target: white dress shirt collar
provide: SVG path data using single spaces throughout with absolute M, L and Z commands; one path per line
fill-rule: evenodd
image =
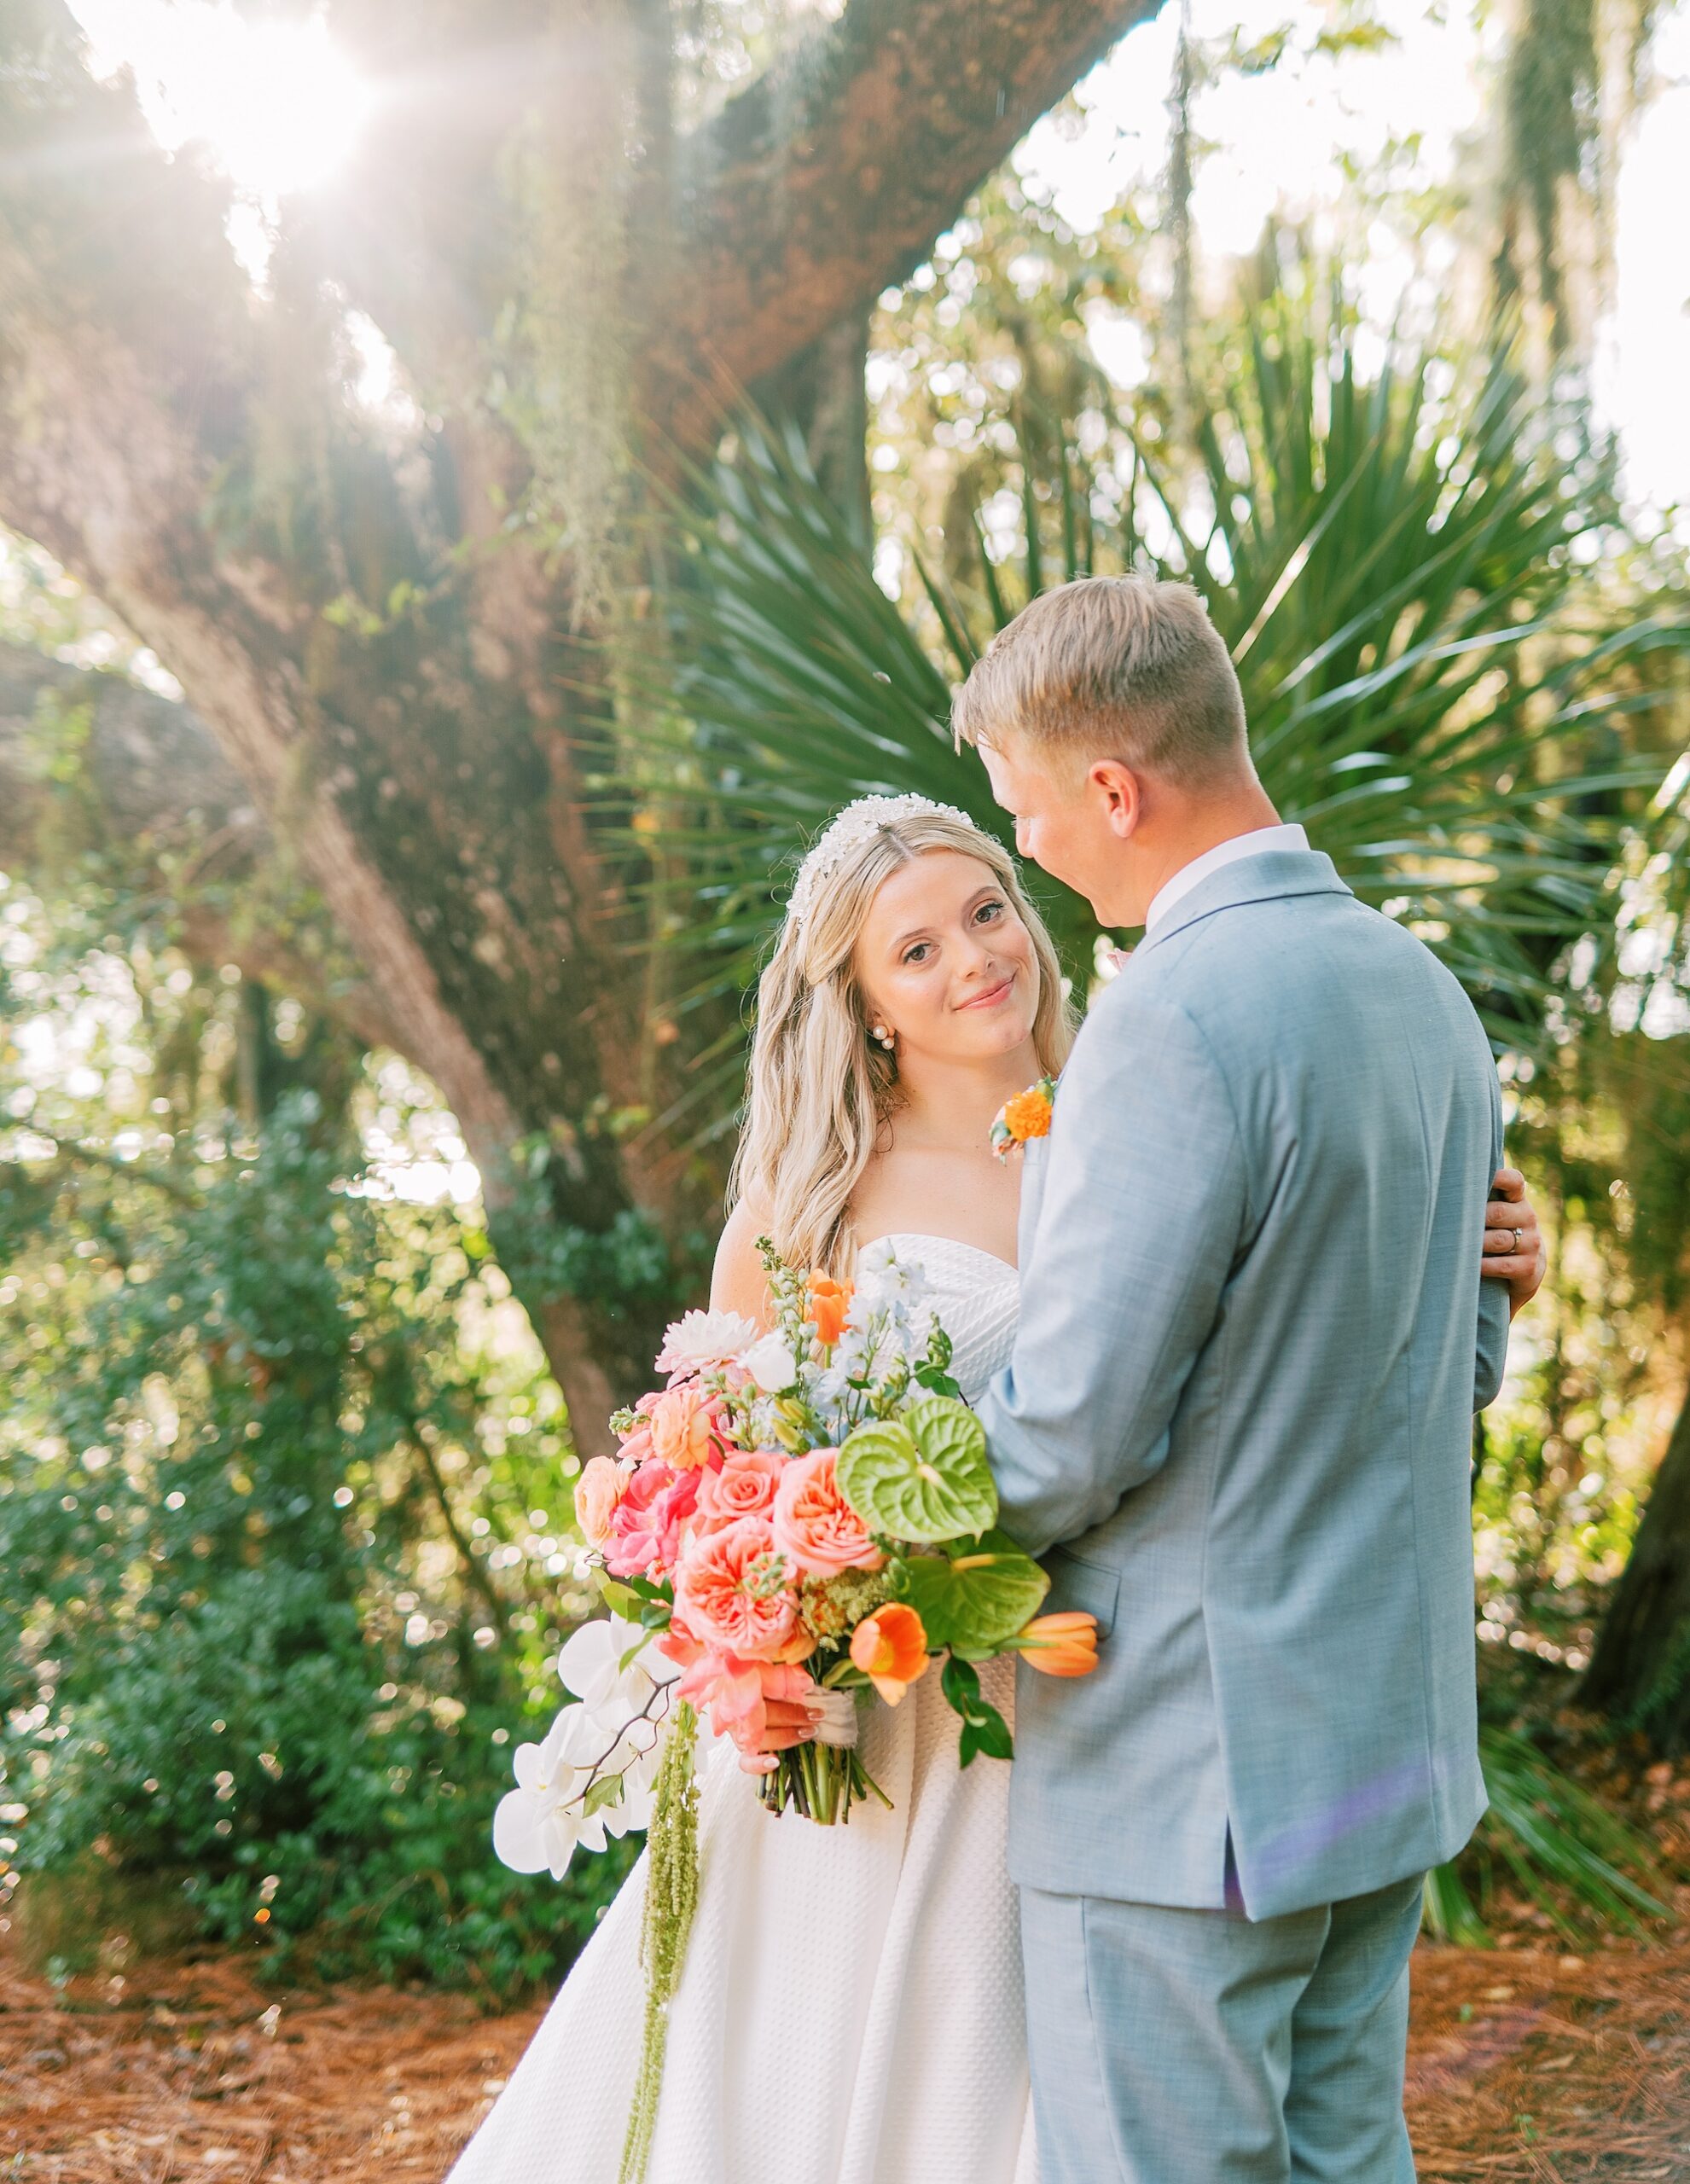
M 1197 857 L 1165 881 L 1152 900 L 1146 916 L 1145 932 L 1147 938 L 1166 918 L 1176 903 L 1214 872 L 1234 862 L 1270 851 L 1309 850 L 1310 845 L 1305 829 L 1299 824 L 1277 824 L 1252 830 L 1225 840 Z

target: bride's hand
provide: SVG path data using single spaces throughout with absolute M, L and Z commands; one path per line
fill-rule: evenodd
M 776 1763 L 775 1755 L 779 1751 L 813 1740 L 821 1714 L 811 1701 L 770 1699 L 765 1704 L 765 1731 L 756 1750 L 741 1750 L 739 1764 L 745 1772 L 760 1774 L 772 1772 Z
M 1496 1173 L 1487 1206 L 1482 1271 L 1485 1276 L 1505 1280 L 1510 1289 L 1510 1316 L 1516 1315 L 1540 1288 L 1547 1270 L 1547 1255 L 1536 1212 L 1526 1194 L 1525 1179 L 1519 1170 L 1505 1166 Z

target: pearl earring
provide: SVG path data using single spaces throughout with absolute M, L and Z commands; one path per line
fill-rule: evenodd
M 895 1047 L 896 1035 L 883 1024 L 878 1022 L 871 1029 L 871 1036 L 890 1054 Z

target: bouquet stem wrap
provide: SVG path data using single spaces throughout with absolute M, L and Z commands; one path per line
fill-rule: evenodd
M 851 1805 L 872 1795 L 890 1809 L 891 1802 L 865 1769 L 857 1749 L 858 1719 L 856 1693 L 852 1690 L 823 1689 L 814 1694 L 823 1712 L 813 1740 L 779 1753 L 775 1769 L 758 1781 L 758 1796 L 767 1809 L 778 1815 L 790 1807 L 819 1824 L 830 1825 L 848 1821 Z
M 641 1960 L 647 1976 L 647 1999 L 639 2070 L 618 2184 L 644 2184 L 652 2147 L 665 2057 L 669 2005 L 679 1985 L 698 1896 L 698 1791 L 694 1771 L 696 1714 L 683 1700 L 676 1708 L 659 1769 L 648 1841 L 646 1891 L 641 1941 Z

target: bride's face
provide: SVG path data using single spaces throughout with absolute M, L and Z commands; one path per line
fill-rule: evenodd
M 857 941 L 854 965 L 871 1024 L 883 1024 L 897 1034 L 901 1056 L 923 1053 L 949 1060 L 996 1057 L 1030 1039 L 1039 999 L 1039 970 L 1031 934 L 988 865 L 960 851 L 937 850 L 922 854 L 889 877 L 876 894 Z

